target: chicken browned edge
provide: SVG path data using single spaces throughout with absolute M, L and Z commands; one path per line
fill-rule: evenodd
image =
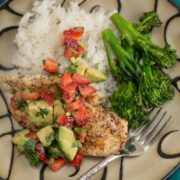
M 128 138 L 128 124 L 126 120 L 122 119 L 115 113 L 107 110 L 103 105 L 104 97 L 97 93 L 86 100 L 85 104 L 89 112 L 90 116 L 90 120 L 84 127 L 86 130 L 86 134 L 85 142 L 83 143 L 83 147 L 80 151 L 83 155 L 103 157 L 116 153 L 119 149 L 120 150 Z M 43 90 L 53 88 L 58 86 L 60 82 L 60 78 L 57 76 L 37 75 L 32 76 L 15 76 L 7 77 L 2 80 L 11 87 L 17 89 L 32 88 L 35 90 Z M 14 110 L 10 107 L 14 119 L 24 127 L 30 129 L 34 131 L 39 130 L 28 120 L 28 116 L 26 113 L 19 110 Z

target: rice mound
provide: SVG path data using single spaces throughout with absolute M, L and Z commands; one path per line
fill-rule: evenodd
M 60 70 L 61 72 L 68 66 L 69 62 L 65 59 L 64 54 L 64 47 L 62 43 L 63 35 L 63 31 L 70 28 L 79 26 L 83 26 L 85 28 L 85 32 L 82 38 L 82 42 L 85 46 L 87 52 L 84 58 L 82 58 L 82 62 L 86 63 L 90 67 L 94 66 L 98 66 L 98 70 L 105 71 L 108 73 L 108 78 L 105 82 L 93 85 L 105 95 L 110 95 L 116 86 L 116 83 L 110 73 L 106 56 L 106 53 L 104 49 L 103 41 L 101 37 L 101 33 L 105 27 L 113 27 L 109 19 L 109 15 L 106 15 L 104 10 L 100 8 L 99 12 L 89 13 L 82 9 L 75 3 L 71 3 L 68 9 L 66 10 L 59 5 L 55 0 L 44 0 L 42 1 L 37 1 L 34 5 L 31 11 L 27 12 L 20 21 L 18 31 L 14 41 L 17 46 L 17 51 L 13 59 L 12 64 L 17 66 L 24 70 L 30 70 L 32 74 L 38 73 L 42 73 L 42 60 L 51 57 L 57 59 L 60 65 Z

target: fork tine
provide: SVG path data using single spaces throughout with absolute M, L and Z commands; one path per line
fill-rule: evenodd
M 147 131 L 143 133 L 139 139 L 141 142 L 142 143 L 144 143 L 152 134 L 156 129 L 160 123 L 164 118 L 167 113 L 167 111 L 165 111 L 160 119 L 158 119 L 152 124 L 153 125 L 149 127 Z
M 158 110 L 154 115 L 151 120 L 151 121 L 148 122 L 148 123 L 137 129 L 138 130 L 134 132 L 135 134 L 136 139 L 138 140 L 146 131 L 149 127 L 154 121 L 157 117 L 161 111 L 162 109 L 162 107 L 158 109 Z
M 158 138 L 160 134 L 165 127 L 168 123 L 172 117 L 173 116 L 169 116 L 167 120 L 163 123 L 164 124 L 160 126 L 158 131 L 150 138 L 149 138 L 147 142 L 146 140 L 146 143 L 144 145 L 144 150 L 147 150 Z

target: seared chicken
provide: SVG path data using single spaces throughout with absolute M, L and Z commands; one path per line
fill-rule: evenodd
M 46 89 L 47 89 L 54 85 L 58 85 L 60 80 L 61 79 L 57 76 L 51 76 L 43 75 L 37 74 L 39 75 L 35 75 L 29 76 L 31 75 L 25 76 L 12 76 L 5 78 L 2 79 L 2 81 L 9 85 L 9 86 L 13 88 L 23 90 L 21 89 L 29 88 L 37 90 Z
M 118 151 L 127 140 L 128 136 L 128 126 L 127 121 L 126 121 L 118 116 L 113 112 L 107 111 L 101 104 L 102 100 L 104 99 L 100 96 L 96 94 L 88 99 L 86 105 L 87 106 L 89 111 L 90 111 L 90 121 L 87 123 L 85 127 L 84 127 L 87 131 L 86 139 L 81 152 L 85 155 L 96 156 L 100 156 L 104 157 L 110 155 L 108 154 L 113 154 Z
M 82 154 L 92 156 L 99 156 L 104 157 L 117 152 L 127 140 L 128 136 L 128 125 L 126 121 L 118 116 L 113 112 L 108 111 L 103 106 L 104 98 L 97 93 L 94 96 L 90 97 L 86 100 L 85 105 L 90 113 L 90 120 L 84 127 L 86 130 L 87 135 L 83 144 L 83 148 L 81 150 Z M 10 86 L 17 89 L 32 88 L 35 90 L 41 90 L 48 89 L 59 86 L 60 78 L 56 76 L 35 75 L 37 76 L 18 76 L 6 78 L 3 81 Z M 23 112 L 19 110 L 15 110 L 11 109 L 12 114 L 16 121 L 20 123 L 24 127 L 28 128 L 34 131 L 38 130 L 28 119 L 26 112 Z

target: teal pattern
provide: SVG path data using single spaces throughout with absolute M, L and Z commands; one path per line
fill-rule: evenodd
M 4 2 L 4 0 L 0 0 L 0 4 Z
M 180 7 L 180 0 L 170 0 L 175 6 Z

